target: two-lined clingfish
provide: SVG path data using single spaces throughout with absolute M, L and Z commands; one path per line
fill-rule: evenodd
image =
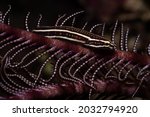
M 69 26 L 42 26 L 44 27 L 40 27 L 32 31 L 35 33 L 39 33 L 37 34 L 44 35 L 46 37 L 54 39 L 58 39 L 63 40 L 75 42 L 91 48 L 98 49 L 104 48 L 112 50 L 114 49 L 114 45 L 109 41 L 108 41 L 103 37 L 81 29 Z

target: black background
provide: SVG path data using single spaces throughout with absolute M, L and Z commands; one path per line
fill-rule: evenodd
M 11 5 L 12 7 L 11 12 L 9 15 L 11 23 L 12 26 L 21 27 L 21 28 L 24 27 L 23 22 L 24 24 L 25 17 L 28 12 L 31 12 L 30 19 L 29 18 L 30 23 L 30 27 L 32 27 L 32 24 L 38 20 L 36 19 L 40 16 L 38 15 L 41 14 L 43 15 L 43 25 L 48 25 L 55 22 L 58 17 L 58 15 L 62 15 L 66 13 L 69 14 L 73 13 L 77 11 L 83 10 L 83 8 L 79 3 L 79 1 L 75 0 L 0 0 L 0 11 L 4 12 L 3 13 L 7 11 L 8 7 L 8 5 Z

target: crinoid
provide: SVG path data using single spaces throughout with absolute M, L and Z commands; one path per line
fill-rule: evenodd
M 129 28 L 125 31 L 122 23 L 119 32 L 117 28 L 121 25 L 116 20 L 112 33 L 111 40 L 106 40 L 104 34 L 105 24 L 96 24 L 88 31 L 85 30 L 87 23 L 81 28 L 75 28 L 73 25 L 76 17 L 84 11 L 77 12 L 67 17 L 63 15 L 57 19 L 55 26 L 40 26 L 41 16 L 39 19 L 37 26 L 34 30 L 30 30 L 28 26 L 28 18 L 30 13 L 27 14 L 25 24 L 27 31 L 11 27 L 6 24 L 6 17 L 10 10 L 10 8 L 4 15 L 0 12 L 0 60 L 1 58 L 0 67 L 0 98 L 3 99 L 89 99 L 131 99 L 135 97 L 140 97 L 144 99 L 150 99 L 149 93 L 150 61 L 149 53 L 150 55 L 150 44 L 148 47 L 148 54 L 136 53 L 138 42 L 140 36 L 138 35 L 133 45 L 133 49 L 128 49 L 128 40 Z M 100 26 L 102 26 L 101 35 L 95 34 L 93 32 L 95 28 Z M 116 33 L 120 32 L 120 39 L 119 44 L 116 44 Z M 69 19 L 73 19 L 72 26 L 65 26 L 65 24 Z

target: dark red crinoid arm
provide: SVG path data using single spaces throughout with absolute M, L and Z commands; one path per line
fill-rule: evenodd
M 0 65 L 1 69 L 0 74 L 0 98 L 3 99 L 75 99 L 72 97 L 78 97 L 82 99 L 81 97 L 86 97 L 85 99 L 91 98 L 97 94 L 105 94 L 110 95 L 114 94 L 126 97 L 143 96 L 143 98 L 149 98 L 148 92 L 149 88 L 148 85 L 150 73 L 149 72 L 149 66 L 150 60 L 149 56 L 145 55 L 140 55 L 133 53 L 120 51 L 118 50 L 109 52 L 108 50 L 93 50 L 89 48 L 86 48 L 81 45 L 77 45 L 66 41 L 59 40 L 46 38 L 33 33 L 11 27 L 4 24 L 0 24 L 0 56 L 1 60 Z

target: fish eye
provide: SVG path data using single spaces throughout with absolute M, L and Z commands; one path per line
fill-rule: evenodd
M 97 49 L 104 48 L 113 50 L 114 49 L 114 45 L 112 44 L 108 41 L 94 40 L 89 40 L 83 45 Z
M 90 40 L 86 41 L 86 43 L 84 44 L 95 45 L 95 46 L 98 45 L 108 45 L 112 46 L 114 45 L 109 42 L 110 41 L 99 40 L 95 39 L 97 40 Z

